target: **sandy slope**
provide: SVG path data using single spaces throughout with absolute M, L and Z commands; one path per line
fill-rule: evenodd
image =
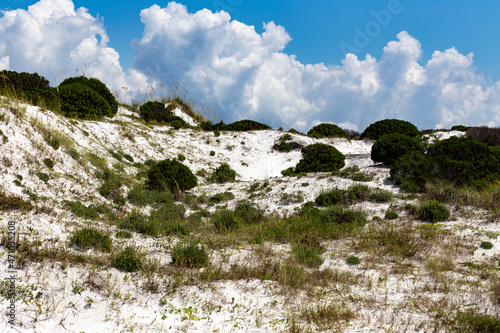
M 357 282 L 347 283 L 335 282 L 316 291 L 320 296 L 298 291 L 291 293 L 274 281 L 245 280 L 220 282 L 180 288 L 170 294 L 163 290 L 157 293 L 148 292 L 142 287 L 146 277 L 140 274 L 126 274 L 113 268 L 103 270 L 87 267 L 71 265 L 63 269 L 60 264 L 46 262 L 28 265 L 17 271 L 19 284 L 31 290 L 34 300 L 17 302 L 16 326 L 9 325 L 6 320 L 0 320 L 0 331 L 27 332 L 271 332 L 288 331 L 292 319 L 305 309 L 316 305 L 343 304 L 357 314 L 347 325 L 332 325 L 326 329 L 299 320 L 300 326 L 311 331 L 379 332 L 428 331 L 433 327 L 433 317 L 442 300 L 448 304 L 477 306 L 485 312 L 498 314 L 499 307 L 491 302 L 488 282 L 464 268 L 444 272 L 442 281 L 429 273 L 425 258 L 411 262 L 407 272 L 399 272 L 405 264 L 395 259 L 380 260 L 362 252 L 358 253 L 346 240 L 325 243 L 327 249 L 321 269 L 330 268 L 351 274 Z M 89 164 L 82 165 L 61 148 L 55 150 L 44 141 L 39 125 L 65 134 L 79 153 L 92 152 L 106 159 L 110 167 L 119 162 L 110 155 L 109 150 L 130 154 L 137 163 L 151 159 L 176 158 L 180 153 L 186 157 L 185 164 L 195 173 L 202 170 L 210 172 L 222 163 L 227 163 L 238 173 L 237 182 L 221 185 L 208 184 L 202 180 L 192 193 L 210 195 L 226 191 L 234 192 L 235 199 L 227 205 L 230 209 L 239 200 L 248 199 L 250 186 L 255 183 L 269 182 L 270 191 L 251 199 L 269 214 L 289 215 L 304 202 L 313 200 L 323 190 L 333 187 L 348 188 L 354 181 L 325 174 L 311 174 L 300 179 L 281 176 L 281 171 L 296 164 L 301 157 L 300 150 L 281 154 L 270 149 L 283 133 L 276 131 L 237 133 L 226 132 L 217 137 L 211 132 L 184 130 L 175 131 L 163 126 L 148 127 L 138 121 L 136 113 L 120 107 L 117 117 L 107 121 L 71 121 L 35 107 L 25 105 L 26 112 L 24 119 L 11 112 L 4 100 L 0 129 L 9 140 L 0 146 L 0 190 L 28 198 L 27 191 L 37 194 L 40 204 L 54 209 L 49 213 L 21 213 L 16 211 L 0 214 L 0 225 L 6 227 L 8 221 L 16 221 L 18 231 L 47 245 L 67 243 L 70 232 L 88 222 L 74 216 L 62 207 L 63 200 L 79 200 L 87 204 L 111 203 L 98 194 L 99 180 L 94 176 L 95 168 Z M 454 236 L 446 241 L 458 243 L 453 259 L 457 268 L 460 262 L 489 263 L 497 261 L 500 247 L 498 221 L 492 221 L 481 212 L 472 211 L 468 216 L 455 212 L 444 228 L 453 230 Z M 370 217 L 382 217 L 390 205 L 397 209 L 415 200 L 404 197 L 388 178 L 388 168 L 374 164 L 370 157 L 372 141 L 351 141 L 344 139 L 315 139 L 293 134 L 294 141 L 304 145 L 321 142 L 333 145 L 347 156 L 346 166 L 358 165 L 363 172 L 373 173 L 374 177 L 367 185 L 392 191 L 399 197 L 386 204 L 361 203 L 356 206 L 367 211 Z M 177 240 L 168 237 L 156 239 L 136 234 L 130 242 L 113 238 L 117 245 L 136 244 L 160 265 L 168 266 L 170 262 L 168 247 Z M 251 262 L 255 256 L 254 246 L 246 245 L 235 248 L 211 252 L 211 261 L 225 264 Z M 277 259 L 287 256 L 289 245 L 267 244 Z M 355 253 L 364 263 L 359 266 L 347 266 L 344 258 Z M 492 250 L 477 249 L 480 240 L 487 240 L 495 244 Z M 124 173 L 135 175 L 137 168 L 123 160 Z M 1 273 L 7 275 L 7 256 L 2 247 Z M 56 163 L 51 171 L 41 161 L 48 156 Z M 5 313 L 9 301 L 0 296 L 0 312 Z M 51 176 L 47 185 L 38 178 L 39 171 Z M 21 186 L 14 185 L 17 175 L 22 175 Z M 102 224 L 102 228 L 114 231 L 115 227 Z M 409 223 L 403 211 L 400 220 Z M 292 199 L 282 200 L 286 192 Z M 93 285 L 79 290 L 74 287 Z M 217 207 L 201 207 L 213 211 Z M 430 251 L 429 257 L 440 254 Z

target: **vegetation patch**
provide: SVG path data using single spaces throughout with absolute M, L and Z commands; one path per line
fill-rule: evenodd
M 236 177 L 236 171 L 232 170 L 229 165 L 225 163 L 223 163 L 218 167 L 214 170 L 213 174 L 207 179 L 211 182 L 220 183 L 232 182 L 235 181 Z
M 142 268 L 142 264 L 141 260 L 137 251 L 134 247 L 126 247 L 123 251 L 119 252 L 115 258 L 112 261 L 111 266 L 123 271 L 128 272 L 134 272 Z
M 172 247 L 170 253 L 173 265 L 177 266 L 181 266 L 190 268 L 204 266 L 208 264 L 209 258 L 207 253 L 204 247 L 194 243 L 178 243 Z
M 21 196 L 17 195 L 8 195 L 4 192 L 0 190 L 0 211 L 11 211 L 13 210 L 28 211 L 32 210 L 34 207 L 31 203 L 31 202 L 24 200 Z
M 447 207 L 435 201 L 432 201 L 427 203 L 422 204 L 417 210 L 417 215 L 418 219 L 425 221 L 431 222 L 435 222 L 446 221 L 450 216 L 450 212 Z
M 401 134 L 394 133 L 392 134 L 384 135 L 377 140 L 372 147 L 371 152 L 372 161 L 381 162 L 389 166 L 393 165 L 395 161 L 404 155 L 410 152 L 424 153 L 424 148 L 416 138 Z
M 74 233 L 70 239 L 70 243 L 77 246 L 82 248 L 86 248 L 91 247 L 100 250 L 104 252 L 110 252 L 112 249 L 112 242 L 109 236 L 104 234 L 98 230 L 89 228 L 85 228 L 79 230 Z
M 315 126 L 306 134 L 310 137 L 317 138 L 327 138 L 338 137 L 350 139 L 350 137 L 348 133 L 337 125 L 329 123 L 322 123 L 320 124 Z
M 420 131 L 414 125 L 409 122 L 395 119 L 388 119 L 384 120 L 381 120 L 369 125 L 361 135 L 360 139 L 368 139 L 377 140 L 385 135 L 392 134 L 401 134 L 406 135 L 412 137 L 416 137 L 420 136 Z
M 152 190 L 161 192 L 166 191 L 174 192 L 179 191 L 183 192 L 197 186 L 197 179 L 188 167 L 174 159 L 172 160 L 167 159 L 154 164 L 150 168 L 147 174 L 147 180 L 146 185 Z

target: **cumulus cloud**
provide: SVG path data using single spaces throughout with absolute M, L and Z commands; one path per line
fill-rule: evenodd
M 113 89 L 119 89 L 131 82 L 144 84 L 145 76 L 135 72 L 125 75 L 119 63 L 119 55 L 114 49 L 107 46 L 109 39 L 102 22 L 90 15 L 86 8 L 76 8 L 71 0 L 42 0 L 32 5 L 26 10 L 20 9 L 2 12 L 0 19 L 0 54 L 7 52 L 8 56 L 0 60 L 0 68 L 31 72 L 37 72 L 47 78 L 54 85 L 67 77 L 84 74 L 104 80 Z
M 436 51 L 426 64 L 418 64 L 423 51 L 420 42 L 404 31 L 397 35 L 397 40 L 389 42 L 378 60 L 368 54 L 363 60 L 352 54 L 347 54 L 340 65 L 302 64 L 292 55 L 286 54 L 286 45 L 292 39 L 284 28 L 271 22 L 264 24 L 262 34 L 257 33 L 254 27 L 234 20 L 224 11 L 214 13 L 206 9 L 190 14 L 185 6 L 171 1 L 165 9 L 156 5 L 141 11 L 141 19 L 145 26 L 143 36 L 133 42 L 135 61 L 132 67 L 159 82 L 178 81 L 204 103 L 218 106 L 220 116 L 229 121 L 244 118 L 251 118 L 278 126 L 293 126 L 304 130 L 319 122 L 333 122 L 354 129 L 362 129 L 376 120 L 387 118 L 397 118 L 411 121 L 421 128 L 446 127 L 456 124 L 499 124 L 500 83 L 490 87 L 485 86 L 483 76 L 473 67 L 473 54 L 463 55 L 453 48 L 442 52 Z
M 218 110 L 218 117 L 228 122 L 245 118 L 261 121 L 276 127 L 280 126 L 306 130 L 319 122 L 332 122 L 351 129 L 361 130 L 378 119 L 395 118 L 407 120 L 422 128 L 449 127 L 456 124 L 474 125 L 485 124 L 500 126 L 500 83 L 486 85 L 483 75 L 475 68 L 472 54 L 464 55 L 454 48 L 435 52 L 427 63 L 421 63 L 422 44 L 407 32 L 403 31 L 387 44 L 379 60 L 368 54 L 363 60 L 352 54 L 347 54 L 338 65 L 303 64 L 285 50 L 292 38 L 283 27 L 271 22 L 263 24 L 263 33 L 258 33 L 254 27 L 232 19 L 227 11 L 212 12 L 206 9 L 191 14 L 183 4 L 171 2 L 165 7 L 155 5 L 141 11 L 140 15 L 144 28 L 142 36 L 133 40 L 134 58 L 133 67 L 125 72 L 120 66 L 118 52 L 107 46 L 109 38 L 101 21 L 90 15 L 85 8 L 76 8 L 71 0 L 41 0 L 27 10 L 5 11 L 0 18 L 0 55 L 9 52 L 0 59 L 0 67 L 21 71 L 38 72 L 51 80 L 61 77 L 59 73 L 64 72 L 66 76 L 75 75 L 76 68 L 102 80 L 115 91 L 126 85 L 131 92 L 140 88 L 145 91 L 150 84 L 158 91 L 162 82 L 169 86 L 174 79 L 181 84 L 181 92 L 188 88 L 190 98 Z

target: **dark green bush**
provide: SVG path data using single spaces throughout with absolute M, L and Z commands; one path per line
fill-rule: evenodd
M 450 216 L 450 212 L 447 207 L 437 202 L 432 201 L 427 203 L 422 204 L 417 210 L 417 215 L 418 219 L 425 221 L 431 222 L 435 222 L 446 221 Z
M 369 125 L 361 135 L 360 139 L 368 139 L 377 140 L 384 135 L 393 134 L 395 133 L 399 134 L 403 134 L 412 137 L 420 136 L 420 132 L 414 125 L 409 122 L 395 119 L 388 119 L 384 120 L 381 120 Z
M 128 154 L 124 154 L 123 157 L 130 162 L 133 163 L 134 161 L 133 157 Z
M 118 231 L 117 231 L 115 236 L 118 238 L 129 239 L 130 239 L 134 236 L 129 232 L 124 230 L 120 230 Z
M 181 266 L 190 268 L 203 266 L 207 264 L 209 260 L 208 255 L 204 247 L 194 243 L 189 243 L 185 244 L 179 243 L 171 248 L 171 254 L 172 264 L 177 266 Z
M 235 198 L 234 194 L 231 192 L 226 192 L 222 193 L 219 193 L 214 195 L 209 198 L 209 202 L 215 203 L 219 203 L 224 201 L 231 200 Z
M 424 191 L 427 182 L 433 174 L 432 170 L 434 169 L 431 160 L 423 152 L 417 151 L 413 151 L 404 155 L 399 159 L 395 161 L 390 170 L 391 177 L 395 184 L 400 185 L 401 189 L 407 192 L 420 192 Z
M 334 124 L 328 123 L 322 123 L 318 125 L 313 127 L 307 134 L 309 137 L 318 138 L 325 138 L 338 137 L 345 138 L 349 139 L 350 137 L 348 133 L 338 126 Z
M 399 217 L 397 213 L 387 210 L 389 211 L 386 211 L 385 215 L 385 219 L 392 220 L 397 219 Z
M 46 108 L 53 110 L 59 110 L 59 97 L 56 89 L 50 87 L 50 82 L 45 78 L 36 73 L 31 74 L 24 72 L 20 73 L 4 70 L 0 72 L 0 95 L 11 96 L 25 101 L 31 104 Z
M 40 180 L 46 183 L 47 183 L 50 178 L 49 177 L 47 174 L 43 173 L 40 172 L 39 174 L 38 172 L 38 176 Z
M 391 199 L 391 195 L 389 191 L 389 198 L 386 199 L 387 193 L 383 191 L 372 191 L 368 186 L 364 185 L 360 185 L 356 184 L 345 190 L 334 188 L 328 191 L 320 193 L 315 200 L 316 205 L 321 206 L 348 205 L 363 201 L 385 202 Z
M 277 151 L 284 152 L 289 152 L 293 150 L 300 149 L 303 147 L 299 143 L 292 141 L 288 142 L 294 138 L 291 135 L 287 133 L 280 137 L 276 143 L 274 144 L 272 148 Z
M 89 228 L 85 228 L 77 231 L 73 235 L 70 239 L 70 244 L 78 246 L 84 248 L 88 247 L 92 247 L 100 250 L 104 252 L 110 252 L 112 248 L 112 242 L 109 236 L 104 234 L 98 230 Z
M 302 264 L 308 267 L 313 268 L 318 267 L 322 265 L 324 261 L 321 257 L 319 252 L 317 248 L 304 244 L 298 244 L 292 246 L 292 251 L 294 254 L 297 261 Z
M 158 191 L 169 191 L 174 192 L 178 190 L 183 191 L 189 190 L 197 185 L 197 179 L 193 174 L 188 167 L 174 159 L 173 161 L 168 159 L 159 162 L 151 166 L 147 173 L 147 178 L 146 184 L 151 190 Z
M 452 126 L 451 129 L 452 130 L 467 132 L 467 131 L 472 128 L 467 126 L 461 125 L 454 125 L 456 126 Z
M 481 242 L 480 246 L 483 250 L 484 249 L 488 250 L 493 248 L 493 244 L 491 242 L 483 241 L 485 242 Z
M 350 256 L 346 259 L 346 263 L 349 265 L 359 265 L 361 262 L 359 258 L 355 256 L 352 255 Z
M 142 269 L 142 264 L 140 258 L 135 248 L 131 247 L 127 247 L 116 256 L 111 263 L 112 267 L 114 267 L 120 270 L 127 272 L 132 272 Z
M 98 188 L 99 193 L 104 197 L 108 199 L 113 200 L 121 196 L 121 186 L 123 185 L 123 181 L 119 175 L 108 169 L 105 169 L 101 172 L 96 172 L 96 176 L 103 181 L 102 185 Z
M 94 78 L 88 78 L 84 76 L 80 76 L 78 77 L 74 77 L 65 79 L 59 86 L 59 89 L 67 85 L 79 84 L 88 87 L 94 91 L 106 101 L 109 107 L 111 113 L 107 116 L 113 117 L 117 113 L 118 109 L 118 103 L 115 97 L 111 92 L 106 86 L 105 84 L 98 79 Z
M 371 151 L 371 157 L 373 161 L 381 162 L 389 166 L 393 166 L 394 162 L 409 152 L 424 152 L 424 148 L 415 137 L 410 137 L 406 135 L 394 133 L 382 136 L 373 144 Z
M 230 167 L 228 164 L 224 163 L 219 166 L 219 167 L 215 169 L 213 173 L 209 179 L 209 181 L 217 183 L 222 183 L 231 182 L 235 180 L 236 176 L 236 172 L 232 169 Z
M 302 148 L 301 150 L 303 157 L 296 166 L 294 171 L 295 173 L 306 172 L 332 172 L 341 169 L 345 164 L 345 156 L 332 146 L 320 143 L 316 143 Z
M 178 154 L 177 160 L 182 162 L 182 161 L 186 160 L 186 157 L 184 155 L 180 154 Z
M 67 117 L 80 119 L 95 120 L 102 118 L 103 116 L 112 117 L 113 115 L 110 105 L 105 98 L 100 95 L 94 90 L 82 84 L 75 83 L 62 86 L 59 87 L 59 89 L 61 104 L 60 112 Z
M 90 219 L 98 219 L 99 217 L 98 211 L 97 211 L 95 207 L 91 206 L 86 206 L 79 201 L 64 201 L 64 203 L 65 207 L 71 211 L 71 212 L 77 216 Z
M 14 210 L 29 211 L 34 208 L 31 202 L 24 200 L 21 196 L 15 195 L 8 195 L 4 192 L 0 190 L 0 211 L 9 211 Z
M 49 158 L 47 158 L 43 160 L 43 162 L 48 168 L 52 169 L 54 166 L 54 162 Z
M 272 129 L 271 127 L 265 124 L 260 123 L 256 121 L 250 120 L 240 120 L 227 125 L 225 125 L 219 130 L 234 131 L 247 131 L 264 130 L 268 130 Z
M 498 317 L 479 313 L 474 309 L 470 309 L 464 312 L 457 312 L 453 319 L 449 320 L 448 324 L 451 332 L 462 333 L 496 333 L 500 332 L 500 320 Z
M 141 184 L 137 184 L 127 193 L 127 199 L 133 204 L 140 206 L 144 206 L 152 204 L 162 204 L 166 203 L 173 204 L 174 200 L 174 195 L 170 192 L 162 192 L 152 191 L 145 189 Z
M 187 123 L 179 117 L 174 115 L 170 109 L 165 107 L 165 105 L 159 102 L 150 101 L 140 106 L 140 112 L 141 118 L 148 122 L 155 121 L 161 124 L 169 124 L 177 129 L 187 127 Z

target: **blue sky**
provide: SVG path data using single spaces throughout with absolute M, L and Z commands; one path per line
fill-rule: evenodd
M 255 27 L 258 32 L 262 32 L 262 23 L 272 21 L 283 26 L 293 39 L 286 48 L 287 53 L 296 55 L 298 60 L 304 63 L 312 63 L 339 64 L 345 55 L 339 45 L 344 42 L 352 45 L 356 27 L 363 29 L 375 18 L 370 13 L 386 10 L 390 0 L 355 0 L 343 1 L 329 0 L 317 1 L 289 0 L 285 1 L 241 0 L 223 0 L 203 1 L 185 0 L 178 2 L 187 6 L 190 13 L 205 8 L 213 11 L 223 9 L 228 10 L 232 18 Z M 355 54 L 362 58 L 368 53 L 380 59 L 384 46 L 403 30 L 407 31 L 423 44 L 423 61 L 427 61 L 435 50 L 443 50 L 454 47 L 463 54 L 474 53 L 474 61 L 479 70 L 496 82 L 500 79 L 500 25 L 498 20 L 500 13 L 500 1 L 492 0 L 471 1 L 467 0 L 400 0 L 401 13 L 391 16 L 390 23 L 375 37 L 370 39 L 370 44 Z M 129 45 L 132 39 L 140 37 L 144 26 L 140 21 L 139 13 L 143 9 L 155 4 L 166 6 L 169 1 L 138 1 L 132 0 L 112 1 L 74 0 L 75 7 L 86 7 L 93 16 L 102 16 L 110 40 L 109 45 L 119 52 L 122 64 L 126 69 L 133 61 L 133 50 Z M 3 0 L 0 9 L 25 9 L 38 1 L 10 0 Z
M 152 42 L 143 36 L 145 30 L 152 31 L 161 22 L 168 21 L 169 1 L 95 1 L 65 0 L 17 1 L 3 0 L 0 9 L 6 12 L 23 9 L 38 2 L 38 12 L 45 7 L 57 8 L 72 3 L 76 9 L 83 7 L 96 22 L 85 24 L 89 35 L 99 30 L 110 39 L 90 56 L 81 50 L 96 69 L 94 74 L 116 88 L 125 81 L 129 88 L 140 82 L 153 85 L 175 78 L 201 102 L 218 109 L 226 119 L 253 117 L 273 124 L 307 128 L 319 122 L 330 121 L 361 129 L 370 121 L 383 117 L 407 118 L 418 122 L 419 127 L 446 126 L 456 122 L 500 125 L 496 85 L 500 78 L 500 25 L 498 21 L 500 2 L 492 0 L 477 2 L 465 0 L 390 0 L 309 1 L 213 0 L 208 1 L 188 0 L 178 1 L 188 15 L 171 19 L 171 24 L 182 25 L 186 23 L 190 30 L 180 38 L 193 45 L 176 52 L 167 44 L 179 42 L 164 29 L 152 32 Z M 195 12 L 207 20 L 220 19 L 214 12 L 225 9 L 231 18 L 220 21 L 219 32 L 232 31 L 229 22 L 239 21 L 246 27 L 253 26 L 256 31 L 247 38 L 237 50 L 231 33 L 222 33 L 219 42 L 204 25 L 196 23 Z M 0 50 L 3 54 L 2 46 L 10 54 L 9 69 L 21 70 L 24 65 L 33 70 L 33 62 L 19 60 L 14 51 L 22 46 L 5 36 L 14 32 L 22 34 L 21 28 L 28 18 L 16 15 L 17 27 L 0 16 Z M 261 59 L 242 69 L 242 53 L 249 50 L 259 44 L 265 50 L 247 58 Z M 274 82 L 284 93 L 277 101 L 265 94 L 263 81 Z M 110 54 L 110 49 L 117 54 L 123 73 L 108 74 L 105 69 L 117 63 Z M 253 38 L 265 36 L 264 24 L 272 21 L 275 25 L 267 27 L 276 40 L 259 43 Z M 53 65 L 40 68 L 41 73 L 54 76 L 56 64 L 65 64 L 65 60 L 57 60 Z M 333 89 L 345 92 L 331 95 L 327 89 L 309 88 L 319 81 Z M 455 82 L 452 94 L 435 96 L 434 89 L 451 89 L 450 82 Z M 40 35 L 51 29 L 46 20 L 36 23 L 43 26 Z M 74 55 L 77 46 L 68 42 L 66 52 Z M 219 64 L 240 63 L 230 72 Z M 202 58 L 204 54 L 214 54 L 218 59 L 208 62 Z M 393 86 L 402 76 L 406 76 L 405 87 Z M 156 8 L 143 12 L 148 24 L 141 22 L 141 9 Z M 426 94 L 432 95 L 432 101 L 417 102 Z M 64 22 L 53 17 L 53 23 L 64 28 Z M 346 57 L 346 50 L 355 54 L 357 59 Z M 419 110 L 428 110 L 429 114 L 423 118 Z M 65 9 L 68 18 L 73 16 L 69 7 Z M 200 11 L 205 8 L 212 12 L 201 15 Z M 358 91 L 353 94 L 352 84 L 357 85 Z M 208 45 L 195 45 L 200 39 Z M 119 84 L 116 79 L 121 74 L 124 78 Z M 159 14 L 165 21 L 156 21 Z M 274 71 L 282 65 L 283 71 Z M 338 101 L 344 95 L 345 102 Z M 387 82 L 385 75 L 392 76 Z

